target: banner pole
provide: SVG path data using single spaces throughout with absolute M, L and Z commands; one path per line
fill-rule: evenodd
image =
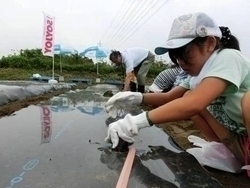
M 62 74 L 62 66 L 61 57 L 61 53 L 59 54 L 60 56 L 60 71 Z
M 52 62 L 53 60 L 52 65 L 52 78 L 54 81 L 54 52 L 53 54 L 53 58 Z

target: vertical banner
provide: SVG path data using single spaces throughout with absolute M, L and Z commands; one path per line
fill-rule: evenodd
M 52 131 L 52 117 L 51 119 L 52 114 L 51 110 L 49 106 L 42 106 L 44 105 L 40 106 L 41 126 L 41 144 L 45 143 L 49 143 L 51 139 Z
M 53 57 L 54 55 L 54 49 L 55 31 L 55 19 L 54 17 L 49 15 L 45 13 L 43 13 L 44 15 L 44 25 L 43 36 L 42 47 L 42 51 L 44 56 L 49 56 Z

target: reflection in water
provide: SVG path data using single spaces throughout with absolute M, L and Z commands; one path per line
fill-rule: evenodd
M 186 152 L 184 152 L 176 153 L 162 146 L 147 146 L 152 150 L 144 154 L 140 155 L 140 159 L 146 161 L 151 159 L 152 160 L 162 160 L 166 165 L 173 173 L 175 176 L 175 181 L 178 182 L 181 188 L 192 187 L 208 187 L 219 188 L 223 186 L 215 179 L 208 174 L 208 173 L 198 162 L 192 155 Z
M 77 109 L 81 112 L 90 115 L 95 115 L 100 114 L 103 112 L 105 112 L 104 107 L 106 100 L 107 102 L 107 97 L 103 94 L 107 93 L 107 88 L 97 88 L 91 88 L 91 87 L 85 90 L 72 91 L 52 98 L 48 101 L 47 100 L 47 105 L 50 105 L 53 112 L 65 112 L 72 111 L 76 109 Z M 112 90 L 108 90 L 108 92 L 112 92 Z
M 101 114 L 101 112 L 104 112 L 104 108 L 96 106 L 77 106 L 77 109 L 83 113 L 90 115 L 94 115 L 92 116 L 99 114 Z
M 41 144 L 45 143 L 49 143 L 51 139 L 52 131 L 52 123 L 51 116 L 52 114 L 50 108 L 47 106 L 42 105 L 38 107 L 40 108 L 41 123 Z
M 76 107 L 80 112 L 90 115 L 94 116 L 95 115 L 99 115 L 105 112 L 104 107 L 106 101 L 103 97 L 103 96 L 98 94 L 92 93 L 91 97 L 89 97 L 87 101 L 84 102 L 84 104 L 81 104 Z
M 51 110 L 54 112 L 63 112 L 72 111 L 76 108 L 72 107 L 70 107 L 70 99 L 66 96 L 68 95 L 63 94 L 65 95 L 57 96 L 56 96 L 50 99 Z
M 176 153 L 162 146 L 149 146 L 150 150 L 149 152 L 144 151 L 137 154 L 134 160 L 133 168 L 131 173 L 131 177 L 134 178 L 141 183 L 144 187 L 192 187 L 222 187 L 219 182 L 210 176 L 203 168 L 193 156 L 186 152 Z M 59 108 L 63 109 L 73 108 L 78 110 L 83 113 L 91 115 L 101 114 L 104 110 L 104 106 L 107 99 L 103 96 L 103 92 L 100 88 L 98 91 L 89 89 L 90 90 L 84 90 L 59 96 L 59 98 L 55 98 L 52 106 L 56 106 Z M 100 157 L 100 161 L 108 166 L 109 169 L 114 170 L 120 173 L 126 158 L 127 152 L 115 152 L 109 148 L 101 148 L 102 152 Z M 146 165 L 150 159 L 157 163 L 157 159 L 162 161 L 166 164 L 161 168 L 166 168 L 165 174 L 169 173 L 169 169 L 173 173 L 174 179 L 170 181 L 168 177 L 164 178 L 164 174 L 160 177 L 150 171 L 150 170 Z M 124 116 L 128 112 L 134 115 L 141 113 L 141 109 L 138 107 L 133 107 L 125 110 Z M 116 119 L 109 118 L 105 121 L 107 125 L 123 117 Z
M 138 152 L 135 157 L 131 173 L 131 177 L 135 178 L 142 184 L 146 187 L 159 187 L 163 188 L 168 187 L 175 188 L 173 187 L 188 188 L 205 187 L 222 188 L 222 185 L 215 179 L 208 174 L 193 156 L 186 152 L 176 153 L 162 146 L 149 146 L 151 151 L 143 154 L 138 155 Z M 106 164 L 109 169 L 114 170 L 120 173 L 126 158 L 127 152 L 115 152 L 110 149 L 106 148 L 99 148 L 102 152 L 100 159 L 102 163 Z M 160 159 L 167 165 L 165 167 L 169 169 L 173 173 L 175 177 L 174 182 L 170 182 L 152 173 L 141 161 L 155 160 L 156 161 Z
M 172 188 L 177 188 L 178 186 L 155 175 L 145 166 L 142 163 L 139 157 L 135 156 L 133 167 L 131 173 L 131 177 L 132 177 L 136 178 L 139 182 L 141 184 L 149 188 L 156 187 L 167 188 L 171 187 Z M 107 167 L 111 170 L 115 170 L 120 173 L 121 171 L 126 158 L 127 153 L 123 152 L 114 152 L 110 149 L 106 148 L 99 148 L 102 152 L 100 159 L 101 162 L 107 165 Z M 136 185 L 138 186 L 138 182 Z
M 78 187 L 114 187 L 114 182 L 118 180 L 117 175 L 119 175 L 126 158 L 127 153 L 117 153 L 108 148 L 112 145 L 104 143 L 104 139 L 107 128 L 104 121 L 105 115 L 99 121 L 95 118 L 87 117 L 86 126 L 82 126 L 85 116 L 76 108 L 80 106 L 94 106 L 102 108 L 108 98 L 102 97 L 102 91 L 98 90 L 98 94 L 92 94 L 96 91 L 78 91 L 59 96 L 56 100 L 47 102 L 47 107 L 41 109 L 43 120 L 42 126 L 42 143 L 45 143 L 49 137 L 45 135 L 49 129 L 45 126 L 52 125 L 50 120 L 52 110 L 49 114 L 50 107 L 54 106 L 65 109 L 74 108 L 74 111 L 57 114 L 52 118 L 63 118 L 53 124 L 53 131 L 58 130 L 54 138 L 61 138 L 49 147 L 37 147 L 37 144 L 32 142 L 33 138 L 41 135 L 40 131 L 33 126 L 33 122 L 28 119 L 22 126 L 17 123 L 19 116 L 3 119 L 2 121 L 10 122 L 11 126 L 3 126 L 9 123 L 2 123 L 1 147 L 3 154 L 1 161 L 4 176 L 1 176 L 0 187 L 5 183 L 5 178 L 16 174 L 15 167 L 13 168 L 8 164 L 18 162 L 33 155 L 38 155 L 41 161 L 40 166 L 38 171 L 30 175 L 27 181 L 30 185 L 29 187 L 44 187 L 44 182 L 48 182 L 48 186 L 53 181 L 52 187 L 57 187 L 63 184 L 67 187 L 74 185 Z M 151 151 L 147 152 L 149 143 L 155 145 L 161 145 L 161 140 L 168 141 L 164 137 L 161 139 L 161 135 L 156 135 L 157 131 L 152 131 L 154 134 L 140 134 L 139 136 L 143 141 L 139 143 L 135 142 L 134 146 L 140 148 L 140 153 L 137 151 L 129 183 L 129 187 L 155 187 L 207 187 L 220 187 L 220 185 L 212 178 L 207 175 L 195 159 L 185 152 L 178 154 L 172 152 L 163 147 L 150 146 Z M 135 115 L 141 112 L 138 108 L 127 109 L 131 114 Z M 71 125 L 74 125 L 65 137 L 60 137 Z M 106 179 L 96 179 L 95 176 L 103 173 Z M 27 117 L 26 112 L 19 114 L 20 118 Z M 102 152 L 96 151 L 96 147 L 107 147 L 102 149 Z M 106 123 L 108 124 L 115 120 L 109 118 Z M 46 162 L 48 158 L 53 158 L 50 164 Z M 81 117 L 76 119 L 75 112 Z M 67 119 L 64 125 L 60 123 Z M 93 127 L 92 122 L 98 123 Z M 36 122 L 41 123 L 36 118 Z M 155 140 L 160 140 L 160 144 Z M 32 107 L 27 110 L 33 110 Z M 59 109 L 56 113 L 60 113 Z M 44 173 L 39 172 L 40 169 Z M 173 173 L 175 177 L 173 180 Z M 169 177 L 170 173 L 171 179 Z

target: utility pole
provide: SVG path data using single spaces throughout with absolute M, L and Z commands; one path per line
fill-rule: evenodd
M 99 73 L 98 64 L 99 60 L 101 60 L 101 57 L 100 59 L 98 57 L 97 59 L 97 75 L 99 75 Z M 101 47 L 102 45 L 101 41 L 100 41 L 97 43 L 98 47 Z
M 96 83 L 100 83 L 99 72 L 98 64 L 100 59 L 98 59 L 100 58 L 96 56 L 97 62 L 96 61 L 97 69 L 97 74 Z M 98 48 L 101 47 L 102 44 L 100 40 L 97 44 L 98 46 Z M 99 49 L 97 49 L 96 54 L 98 50 L 101 50 Z
M 100 43 L 97 43 L 100 48 L 102 45 L 101 41 L 98 42 Z

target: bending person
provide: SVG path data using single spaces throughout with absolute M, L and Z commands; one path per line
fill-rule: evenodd
M 144 93 L 145 91 L 145 80 L 148 72 L 150 68 L 154 61 L 155 57 L 153 53 L 146 49 L 139 47 L 134 47 L 126 50 L 122 52 L 118 51 L 112 51 L 109 57 L 109 58 L 112 62 L 118 66 L 124 64 L 126 68 L 126 74 L 124 86 L 123 91 L 129 91 L 130 89 L 130 83 L 133 79 L 134 74 L 135 75 L 137 79 L 138 87 L 138 92 Z

